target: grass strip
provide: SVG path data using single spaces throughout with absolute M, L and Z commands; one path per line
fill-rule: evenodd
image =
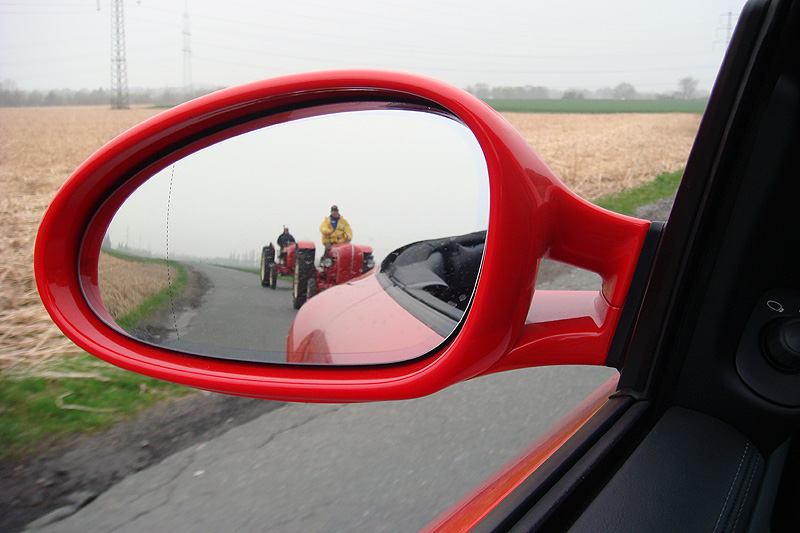
M 586 113 L 590 114 L 623 113 L 691 113 L 702 114 L 705 110 L 708 100 L 615 100 L 593 99 L 510 99 L 491 98 L 483 100 L 498 112 L 537 113 Z
M 0 374 L 0 460 L 20 460 L 79 435 L 96 433 L 129 419 L 158 402 L 168 401 L 195 392 L 190 388 L 139 375 L 116 367 L 84 353 L 67 355 L 34 375 Z M 186 289 L 188 282 L 188 273 L 185 267 L 173 261 L 140 257 L 103 250 L 122 260 L 164 264 L 175 270 L 172 284 L 145 299 L 137 308 L 116 321 L 123 329 L 131 328 L 155 314 Z
M 621 214 L 633 215 L 637 207 L 651 203 L 674 194 L 678 187 L 683 174 L 683 169 L 670 173 L 662 173 L 653 181 L 634 188 L 624 190 L 616 194 L 601 197 L 593 201 L 596 205 Z
M 84 353 L 67 356 L 48 368 L 45 376 L 15 376 L 0 373 L 0 460 L 21 460 L 79 435 L 96 433 L 132 418 L 138 413 L 155 404 L 193 393 L 193 389 L 143 376 L 113 366 Z
M 104 250 L 104 252 L 123 260 L 163 264 L 174 270 L 175 274 L 169 286 L 149 296 L 135 309 L 116 320 L 117 324 L 123 329 L 127 331 L 135 327 L 143 321 L 153 316 L 170 303 L 171 300 L 180 296 L 186 288 L 188 283 L 188 274 L 186 268 L 178 262 L 152 258 L 145 258 Z

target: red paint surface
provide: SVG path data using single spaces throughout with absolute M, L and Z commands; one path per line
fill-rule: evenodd
M 82 349 L 123 368 L 189 386 L 226 393 L 283 400 L 337 402 L 402 399 L 430 394 L 451 384 L 489 372 L 513 367 L 576 363 L 603 364 L 649 223 L 605 211 L 575 196 L 552 173 L 522 136 L 487 104 L 457 88 L 420 76 L 378 71 L 338 71 L 287 76 L 220 91 L 161 113 L 117 137 L 90 157 L 62 186 L 46 213 L 37 236 L 35 267 L 38 290 L 55 323 Z M 112 326 L 102 306 L 97 285 L 97 264 L 103 235 L 115 211 L 140 183 L 175 161 L 223 139 L 270 124 L 337 111 L 380 108 L 380 101 L 445 109 L 472 130 L 486 158 L 490 182 L 490 214 L 484 260 L 473 303 L 457 336 L 437 351 L 402 364 L 343 367 L 323 365 L 277 365 L 227 361 L 181 354 L 135 341 Z M 542 306 L 568 306 L 572 317 L 557 322 L 529 323 L 538 263 L 545 256 L 600 273 L 604 281 L 603 293 L 572 302 L 558 296 L 544 298 Z
M 287 361 L 300 363 L 349 364 L 366 364 L 389 363 L 408 360 L 431 351 L 442 343 L 443 338 L 407 312 L 386 293 L 372 273 L 345 284 L 332 288 L 324 293 L 309 300 L 299 311 L 288 336 Z

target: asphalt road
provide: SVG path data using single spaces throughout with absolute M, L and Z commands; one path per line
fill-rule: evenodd
M 198 308 L 185 310 L 177 318 L 177 331 L 160 344 L 168 347 L 203 355 L 252 361 L 271 362 L 285 362 L 287 333 L 296 313 L 292 306 L 291 281 L 280 279 L 275 290 L 262 287 L 258 275 L 233 269 L 193 262 L 191 266 L 206 277 L 211 286 L 202 299 Z
M 71 510 L 58 511 L 34 524 L 42 525 L 41 531 L 65 532 L 166 530 L 171 532 L 226 531 L 418 531 L 520 451 L 582 399 L 615 374 L 612 369 L 589 367 L 551 367 L 526 369 L 476 379 L 449 388 L 431 396 L 410 401 L 341 405 L 287 404 L 203 444 L 192 446 L 120 482 L 76 513 L 54 522 L 55 517 L 69 514 Z M 591 274 L 570 272 L 547 284 L 547 288 L 597 288 L 598 278 Z
M 160 463 L 130 476 L 93 500 L 82 501 L 79 508 L 62 508 L 30 525 L 33 530 L 53 532 L 168 531 L 172 532 L 246 531 L 418 531 L 523 449 L 588 394 L 616 374 L 612 369 L 592 367 L 548 367 L 517 370 L 458 384 L 428 397 L 408 401 L 342 405 L 287 404 L 203 443 L 171 455 Z M 598 289 L 599 277 L 586 272 L 557 270 L 545 263 L 540 270 L 540 289 Z M 666 220 L 673 200 L 665 199 L 636 212 L 641 219 Z
M 554 367 L 521 370 L 462 383 L 426 398 L 408 401 L 347 405 L 289 404 L 228 432 L 215 439 L 170 456 L 162 462 L 125 479 L 72 516 L 43 529 L 51 532 L 164 531 L 176 532 L 221 531 L 312 531 L 418 531 L 526 446 L 581 399 L 614 374 L 608 368 Z

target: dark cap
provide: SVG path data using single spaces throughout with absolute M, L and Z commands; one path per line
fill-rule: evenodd
M 330 209 L 332 210 L 330 211 L 337 211 L 339 210 L 337 205 L 332 205 Z

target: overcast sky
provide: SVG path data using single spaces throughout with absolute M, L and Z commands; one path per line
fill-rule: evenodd
M 677 89 L 679 79 L 688 76 L 698 79 L 700 89 L 710 89 L 722 59 L 730 21 L 734 23 L 745 0 L 591 0 L 571 1 L 537 0 L 423 0 L 300 0 L 279 2 L 271 0 L 126 0 L 124 8 L 128 81 L 130 88 L 183 87 L 185 77 L 196 86 L 229 86 L 295 72 L 340 68 L 380 68 L 407 71 L 435 77 L 460 87 L 476 84 L 545 86 L 554 89 L 584 88 L 594 90 L 628 82 L 640 92 L 665 92 Z M 93 89 L 110 87 L 111 1 L 101 0 L 0 0 L 0 83 L 14 83 L 19 89 Z M 184 28 L 189 28 L 191 56 L 189 71 L 184 70 Z
M 434 114 L 393 110 L 334 114 L 282 124 L 244 134 L 197 152 L 163 170 L 127 199 L 109 227 L 109 237 L 114 248 L 122 245 L 149 251 L 160 257 L 186 255 L 207 258 L 227 258 L 232 251 L 238 254 L 255 253 L 270 242 L 275 243 L 285 224 L 297 240 L 310 240 L 318 247 L 317 260 L 321 254 L 320 224 L 330 213 L 331 204 L 335 202 L 352 228 L 354 243 L 372 246 L 378 262 L 396 248 L 416 241 L 471 233 L 488 228 L 488 173 L 485 160 L 474 135 L 462 124 Z

